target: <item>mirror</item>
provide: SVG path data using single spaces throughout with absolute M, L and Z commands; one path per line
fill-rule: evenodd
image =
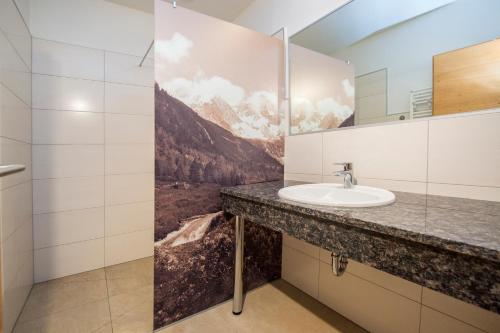
M 487 109 L 500 106 L 500 40 L 494 40 L 500 36 L 500 0 L 353 0 L 290 38 L 289 48 L 290 66 L 290 134 L 296 134 L 393 121 L 399 121 L 450 113 Z

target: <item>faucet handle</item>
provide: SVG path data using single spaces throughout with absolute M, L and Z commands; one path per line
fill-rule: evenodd
M 353 169 L 353 163 L 351 162 L 341 162 L 337 163 L 334 163 L 334 165 L 339 165 L 343 166 L 344 171 L 352 171 Z

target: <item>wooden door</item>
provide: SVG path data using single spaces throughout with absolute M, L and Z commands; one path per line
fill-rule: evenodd
M 433 61 L 433 115 L 441 115 L 500 107 L 500 39 L 487 42 L 434 56 Z

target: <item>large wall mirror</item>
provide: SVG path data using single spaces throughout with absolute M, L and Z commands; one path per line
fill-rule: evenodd
M 290 134 L 296 134 L 393 121 L 401 121 L 429 116 L 488 109 L 500 107 L 500 0 L 353 0 L 290 38 L 289 48 L 290 66 Z

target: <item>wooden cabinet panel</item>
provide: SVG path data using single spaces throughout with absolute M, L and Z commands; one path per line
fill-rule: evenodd
M 469 47 L 433 56 L 433 115 L 441 115 L 500 107 L 500 39 L 498 39 Z

